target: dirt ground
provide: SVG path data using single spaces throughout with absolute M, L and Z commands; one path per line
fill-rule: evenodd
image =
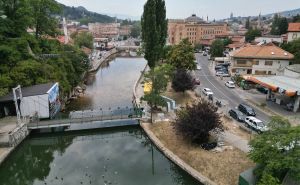
M 232 133 L 243 138 L 244 139 L 248 140 L 249 142 L 252 138 L 253 140 L 254 135 L 249 134 L 249 133 L 244 130 L 243 130 L 231 119 L 225 116 L 223 116 L 222 119 L 222 123 L 226 130 L 228 130 Z
M 176 101 L 176 104 L 180 104 L 182 106 L 186 106 L 184 105 L 189 104 L 193 102 L 193 100 L 197 99 L 197 97 L 196 97 L 194 92 L 192 91 L 186 91 L 185 93 L 179 92 L 175 92 L 171 87 L 171 83 L 169 83 L 167 88 L 166 92 L 163 93 L 163 95 L 168 97 Z
M 220 185 L 236 185 L 238 182 L 238 178 L 240 173 L 248 169 L 255 164 L 247 158 L 247 154 L 237 149 L 230 147 L 222 152 L 218 153 L 204 150 L 197 146 L 190 143 L 176 133 L 171 123 L 167 122 L 159 122 L 161 123 L 156 123 L 150 126 L 151 131 L 158 137 L 165 146 L 173 152 L 179 157 L 183 160 L 201 173 L 209 178 L 213 181 Z

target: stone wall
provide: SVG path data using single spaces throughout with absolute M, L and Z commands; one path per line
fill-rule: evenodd
M 28 136 L 29 132 L 27 126 L 27 124 L 22 124 L 16 128 L 12 131 L 8 133 L 9 135 L 8 145 L 11 147 L 15 147 L 16 146 L 20 143 Z

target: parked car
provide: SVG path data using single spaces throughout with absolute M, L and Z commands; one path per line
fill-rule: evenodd
M 211 89 L 208 88 L 204 88 L 202 91 L 204 95 L 209 96 L 209 95 L 213 95 L 213 91 L 212 93 Z
M 200 85 L 200 80 L 198 78 L 194 78 L 196 79 L 193 79 L 193 84 L 198 85 Z
M 268 94 L 268 90 L 269 92 L 268 88 L 266 88 L 262 86 L 258 86 L 257 89 L 258 91 L 264 94 Z
M 200 65 L 198 64 L 197 63 L 197 68 L 195 69 L 200 70 L 202 69 Z
M 216 76 L 229 77 L 230 77 L 230 74 L 227 73 L 222 71 L 217 71 L 216 74 Z
M 216 72 L 218 70 L 226 70 L 227 72 L 228 69 L 222 65 L 216 65 L 215 68 Z
M 203 56 L 207 56 L 207 52 L 203 52 Z
M 246 104 L 241 104 L 238 106 L 238 110 L 239 110 L 243 113 L 248 116 L 256 116 L 255 110 L 253 108 Z
M 236 120 L 240 122 L 244 122 L 245 117 L 243 113 L 238 110 L 232 109 L 229 111 L 229 115 Z
M 268 127 L 260 120 L 254 117 L 250 116 L 248 117 L 246 117 L 245 120 L 246 126 L 250 128 L 259 133 L 260 133 L 264 132 L 268 130 Z
M 235 83 L 232 81 L 228 81 L 225 83 L 225 87 L 226 86 L 229 88 L 235 88 Z

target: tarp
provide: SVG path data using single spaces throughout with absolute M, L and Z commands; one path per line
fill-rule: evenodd
M 144 93 L 146 94 L 151 92 L 152 88 L 152 82 L 146 82 L 144 85 Z

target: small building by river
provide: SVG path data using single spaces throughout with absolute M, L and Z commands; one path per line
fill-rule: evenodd
M 20 111 L 21 116 L 28 117 L 36 116 L 42 119 L 49 118 L 53 118 L 60 110 L 61 104 L 59 98 L 59 83 L 48 83 L 44 84 L 37 85 L 21 88 L 21 92 L 22 96 L 18 93 L 17 96 L 18 108 Z M 11 116 L 16 116 L 16 109 L 15 105 L 13 91 L 7 95 L 0 98 L 0 117 Z

